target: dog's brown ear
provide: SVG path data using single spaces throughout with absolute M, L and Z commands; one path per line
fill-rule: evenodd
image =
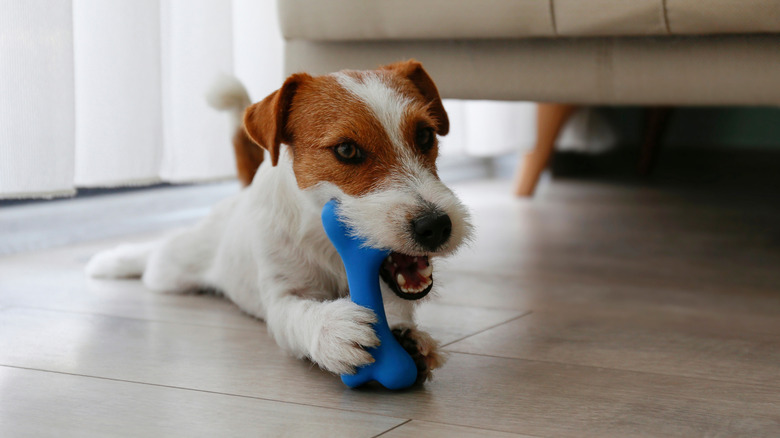
M 449 132 L 449 120 L 436 86 L 431 78 L 422 66 L 422 64 L 414 59 L 410 59 L 381 67 L 382 69 L 393 70 L 398 74 L 410 80 L 417 88 L 423 96 L 430 104 L 430 110 L 437 123 L 437 133 L 443 136 Z
M 309 75 L 302 73 L 290 75 L 279 90 L 275 91 L 261 101 L 248 107 L 244 114 L 244 128 L 249 137 L 256 143 L 268 151 L 271 158 L 271 162 L 273 166 L 277 165 L 280 152 L 280 143 L 289 143 L 289 136 L 285 129 L 293 98 L 298 88 L 302 82 L 311 78 Z

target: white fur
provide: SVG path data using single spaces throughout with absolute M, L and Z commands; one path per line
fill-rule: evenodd
M 358 198 L 342 196 L 340 211 L 346 222 L 355 233 L 366 240 L 367 244 L 374 247 L 390 248 L 401 253 L 412 255 L 432 254 L 408 237 L 409 229 L 408 218 L 416 217 L 425 211 L 433 209 L 446 213 L 450 216 L 453 226 L 452 235 L 445 245 L 431 255 L 444 256 L 452 254 L 462 243 L 470 238 L 472 231 L 467 210 L 449 188 L 413 159 L 406 159 L 400 171 L 392 178 L 368 194 Z
M 238 79 L 233 76 L 222 73 L 216 77 L 212 84 L 205 97 L 210 106 L 216 109 L 229 111 L 235 128 L 240 127 L 242 123 L 244 110 L 252 103 L 245 87 Z
M 387 84 L 378 73 L 362 72 L 358 77 L 342 72 L 334 74 L 341 86 L 364 103 L 380 122 L 400 157 L 401 165 L 395 176 L 367 195 L 357 198 L 341 196 L 341 212 L 354 232 L 366 240 L 370 246 L 388 248 L 410 255 L 421 255 L 427 253 L 417 243 L 408 239 L 408 225 L 406 218 L 415 217 L 427 209 L 434 208 L 449 215 L 453 223 L 453 233 L 448 243 L 435 254 L 446 255 L 452 252 L 471 235 L 468 212 L 451 191 L 413 156 L 403 142 L 402 122 L 410 102 L 396 90 Z
M 382 125 L 391 141 L 399 152 L 404 151 L 401 125 L 406 109 L 410 102 L 398 92 L 387 85 L 378 74 L 371 72 L 364 72 L 359 79 L 344 73 L 338 73 L 334 74 L 341 86 L 365 103 Z
M 375 320 L 374 312 L 350 302 L 345 271 L 338 255 L 325 234 L 320 221 L 321 208 L 331 197 L 340 199 L 345 220 L 373 244 L 409 254 L 421 254 L 402 220 L 410 214 L 434 207 L 451 215 L 454 231 L 449 243 L 433 256 L 452 253 L 470 233 L 467 212 L 451 191 L 416 161 L 406 158 L 402 169 L 381 187 L 362 197 L 347 196 L 335 185 L 323 183 L 302 191 L 296 184 L 290 155 L 283 149 L 278 166 L 261 165 L 251 185 L 239 193 L 215 206 L 211 214 L 197 225 L 161 241 L 139 246 L 123 246 L 96 255 L 85 268 L 88 275 L 96 277 L 124 277 L 141 276 L 145 285 L 153 291 L 178 293 L 194 289 L 213 288 L 221 291 L 246 312 L 266 321 L 268 329 L 278 344 L 299 357 L 308 357 L 323 368 L 336 373 L 347 373 L 373 360 L 363 347 L 376 345 L 378 341 L 371 325 Z M 390 327 L 415 329 L 414 302 L 399 299 L 384 283 L 380 283 Z M 420 350 L 440 364 L 443 360 L 436 352 L 436 342 L 422 331 L 415 334 Z M 392 105 L 373 107 L 376 111 L 390 113 L 380 120 L 394 121 L 403 103 L 396 100 Z M 377 96 L 388 96 L 386 92 L 375 89 Z M 244 105 L 240 98 L 231 108 Z

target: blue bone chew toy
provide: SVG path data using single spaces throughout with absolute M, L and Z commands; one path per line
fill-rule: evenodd
M 329 238 L 340 255 L 346 270 L 351 299 L 355 303 L 373 310 L 378 320 L 374 325 L 374 329 L 380 341 L 380 346 L 368 348 L 367 351 L 372 354 L 375 362 L 359 367 L 354 375 L 342 374 L 342 381 L 351 388 L 360 386 L 371 381 L 376 381 L 388 389 L 395 390 L 406 388 L 414 384 L 417 377 L 417 368 L 412 358 L 396 340 L 388 326 L 379 284 L 379 269 L 384 259 L 389 255 L 390 251 L 368 247 L 363 240 L 352 235 L 349 230 L 339 219 L 336 211 L 338 204 L 336 200 L 331 200 L 322 209 L 322 223 Z

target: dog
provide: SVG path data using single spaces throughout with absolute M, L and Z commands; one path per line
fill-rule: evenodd
M 468 210 L 437 175 L 438 137 L 449 133 L 449 121 L 436 86 L 419 61 L 409 60 L 366 71 L 346 71 L 320 76 L 298 73 L 287 78 L 280 89 L 253 105 L 240 82 L 225 81 L 210 94 L 211 103 L 234 113 L 236 132 L 233 140 L 240 179 L 247 187 L 215 206 L 211 214 L 193 227 L 154 243 L 124 245 L 95 255 L 86 266 L 88 276 L 105 278 L 140 277 L 147 288 L 157 292 L 176 293 L 206 289 L 220 291 L 247 313 L 265 321 L 269 332 L 278 344 L 298 358 L 307 358 L 333 374 L 349 374 L 374 360 L 365 348 L 379 345 L 371 324 L 377 321 L 373 312 L 350 301 L 345 269 L 324 231 L 320 219 L 321 210 L 330 199 L 338 199 L 341 219 L 371 246 L 392 250 L 380 269 L 382 296 L 391 330 L 417 364 L 420 383 L 445 362 L 436 340 L 415 325 L 414 306 L 434 288 L 433 259 L 451 255 L 469 239 L 472 232 Z M 263 166 L 263 150 L 267 152 L 272 164 Z

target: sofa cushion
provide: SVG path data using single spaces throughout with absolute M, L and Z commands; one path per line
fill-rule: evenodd
M 667 35 L 667 30 L 662 0 L 555 0 L 552 4 L 555 18 L 556 34 L 562 36 L 620 36 L 643 35 Z
M 282 32 L 285 38 L 318 41 L 483 39 L 504 39 L 565 36 L 618 36 L 737 33 L 780 33 L 780 3 L 776 0 L 496 0 L 283 0 L 279 0 L 279 11 Z
M 683 34 L 740 33 L 780 33 L 780 0 L 666 0 L 667 10 L 667 15 L 672 33 Z
M 410 57 L 420 60 L 435 80 L 440 94 L 447 98 L 581 103 L 586 104 L 693 105 L 780 105 L 780 85 L 776 79 L 780 70 L 780 34 L 770 35 L 675 36 L 660 38 L 544 38 L 504 40 L 319 42 L 294 39 L 285 44 L 285 69 L 287 73 L 305 71 L 314 74 L 322 74 L 343 69 L 367 69 Z
M 522 36 L 554 36 L 549 4 L 545 1 L 533 0 L 404 0 L 384 1 L 380 0 L 278 0 L 281 27 L 284 38 L 326 41 L 361 40 L 450 39 L 508 38 Z

